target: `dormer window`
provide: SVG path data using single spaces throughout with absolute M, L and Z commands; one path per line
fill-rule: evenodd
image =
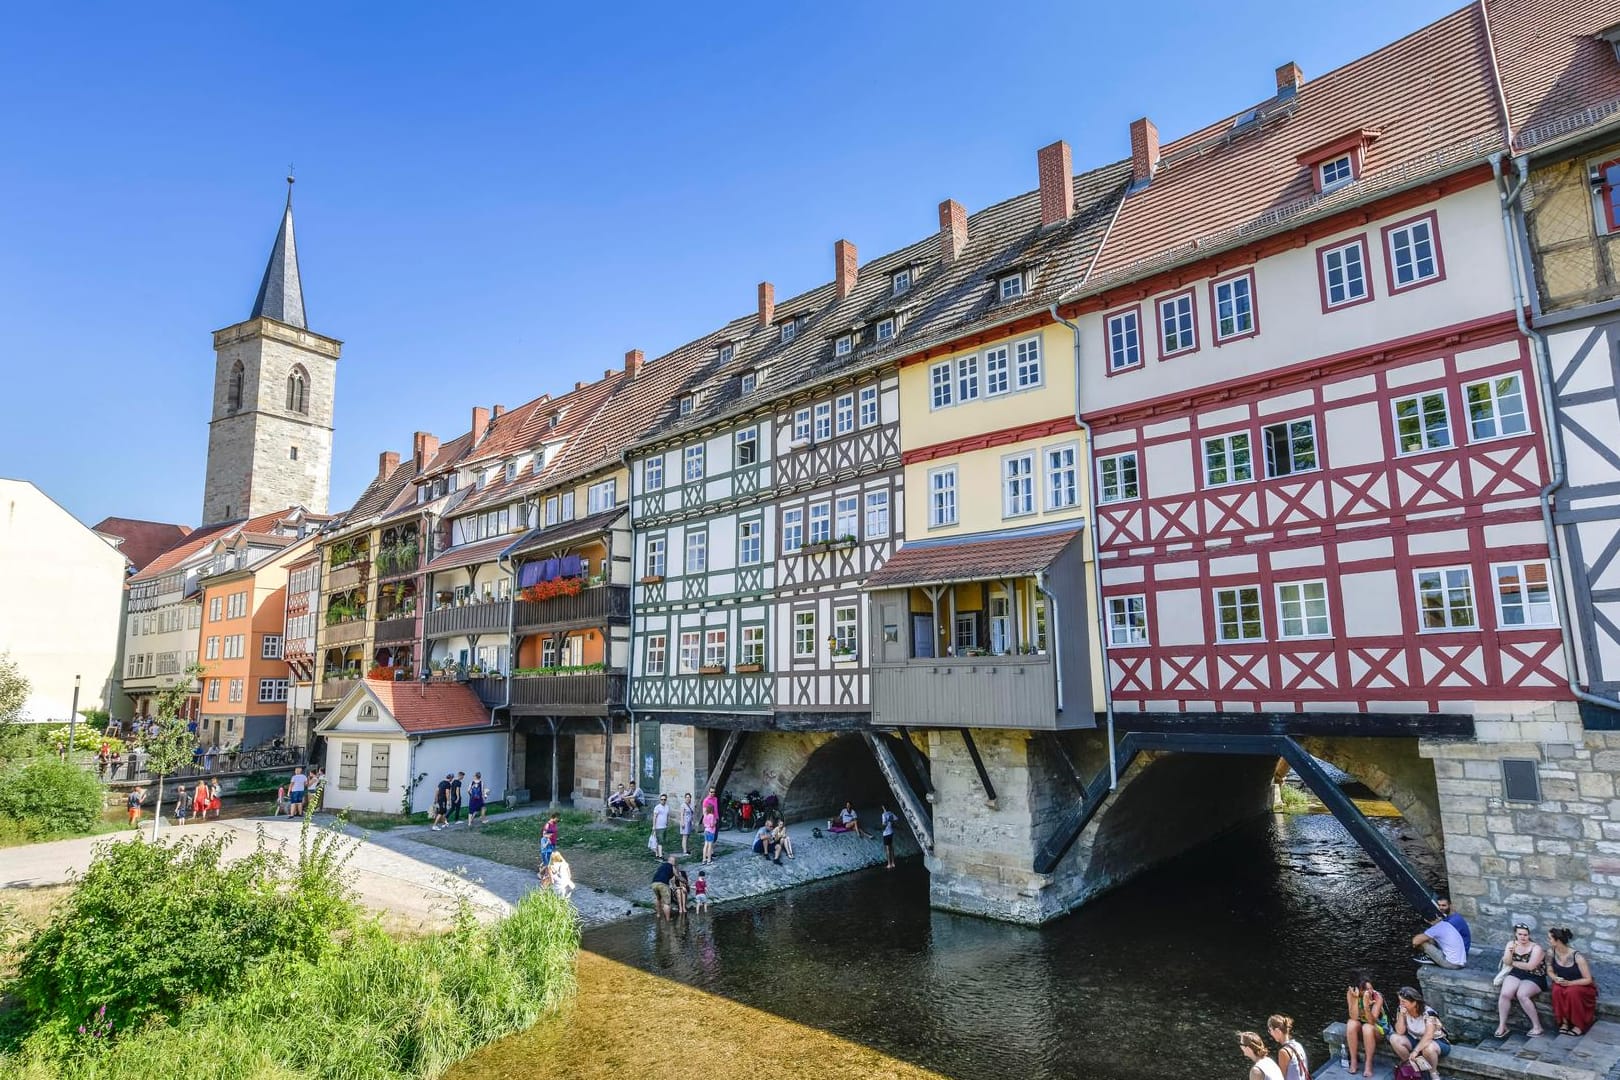
M 506 482 L 511 482 L 515 480 L 518 474 L 519 464 L 515 461 L 511 461 L 506 464 L 505 469 L 505 478 Z
M 678 416 L 685 417 L 691 414 L 694 404 L 693 396 L 688 395 L 682 397 L 679 402 L 678 409 Z
M 892 295 L 897 296 L 909 290 L 912 283 L 912 275 L 910 267 L 894 272 L 891 279 L 892 287 Z
M 1001 277 L 998 282 L 998 297 L 1002 302 L 1020 297 L 1024 294 L 1024 280 L 1022 274 L 1013 274 Z
M 750 371 L 742 374 L 740 378 L 740 393 L 747 394 L 753 392 L 757 385 L 757 372 Z
M 875 340 L 880 343 L 894 339 L 896 329 L 896 321 L 892 316 L 877 322 L 875 330 Z
M 835 356 L 844 356 L 850 354 L 853 348 L 853 337 L 850 333 L 838 337 L 835 342 Z
M 1319 166 L 1319 186 L 1321 191 L 1326 192 L 1354 180 L 1354 168 L 1352 156 L 1345 154 L 1323 163 Z
M 796 338 L 798 330 L 798 324 L 796 318 L 782 323 L 780 329 L 780 341 L 785 344 L 792 342 Z
M 734 345 L 731 343 L 727 343 L 720 346 L 718 352 L 718 363 L 723 364 L 730 362 L 734 356 Z

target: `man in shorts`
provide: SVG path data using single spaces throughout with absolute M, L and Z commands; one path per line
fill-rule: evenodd
M 664 850 L 669 820 L 669 810 L 667 795 L 660 795 L 658 801 L 653 807 L 652 834 L 655 841 L 654 854 L 660 859 L 664 858 Z
M 288 795 L 289 805 L 288 816 L 300 816 L 303 812 L 308 779 L 302 766 L 298 766 L 295 770 L 290 782 Z
M 653 877 L 652 888 L 656 910 L 660 918 L 670 918 L 671 883 L 674 879 L 676 858 L 672 853 L 660 864 Z
M 463 794 L 464 772 L 457 772 L 451 781 L 450 792 L 450 805 L 448 817 L 448 823 L 453 824 L 460 819 L 463 800 Z
M 448 774 L 436 786 L 433 814 L 432 831 L 440 831 L 448 826 L 446 819 L 449 808 L 450 791 L 454 778 L 454 774 Z
M 127 799 L 127 808 L 129 825 L 133 828 L 138 828 L 140 821 L 145 795 L 145 787 L 137 787 L 129 792 Z

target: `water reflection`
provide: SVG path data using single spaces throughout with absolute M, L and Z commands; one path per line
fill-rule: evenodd
M 1261 819 L 1051 926 L 1030 930 L 929 910 L 926 875 L 920 866 L 858 874 L 752 903 L 725 905 L 676 927 L 640 920 L 591 931 L 583 944 L 594 952 L 830 1032 L 950 1076 L 989 1080 L 1036 1077 L 1206 1079 L 1243 1073 L 1231 1034 L 1239 1028 L 1261 1028 L 1269 1012 L 1291 1013 L 1315 1056 L 1324 1051 L 1314 1035 L 1343 1012 L 1343 985 L 1348 970 L 1365 965 L 1388 990 L 1414 977 L 1407 944 L 1419 922 L 1395 890 L 1330 816 Z M 1432 874 L 1436 863 L 1416 840 L 1400 842 Z M 1398 836 L 1399 819 L 1379 824 Z

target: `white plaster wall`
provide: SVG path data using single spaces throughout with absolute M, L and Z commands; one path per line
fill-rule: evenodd
M 33 720 L 67 720 L 71 712 L 74 678 L 81 677 L 79 708 L 104 708 L 117 682 L 126 558 L 28 481 L 0 479 L 0 596 L 0 653 L 9 653 L 31 685 L 24 715 Z
M 425 772 L 427 776 L 413 792 L 413 810 L 430 810 L 437 781 L 449 773 L 465 771 L 463 804 L 466 784 L 477 770 L 482 772 L 488 799 L 494 801 L 504 798 L 507 769 L 508 733 L 502 728 L 474 733 L 425 738 L 417 745 L 413 775 Z M 407 778 L 403 775 L 393 784 L 397 808 L 400 787 Z
M 386 738 L 334 731 L 329 733 L 327 745 L 328 776 L 322 805 L 333 810 L 356 810 L 379 813 L 398 813 L 409 776 L 409 743 L 404 737 Z M 374 745 L 388 745 L 390 749 L 390 767 L 387 791 L 370 791 L 372 749 Z M 346 742 L 358 746 L 356 788 L 349 790 L 339 787 L 342 746 Z M 431 786 L 427 796 L 431 803 Z

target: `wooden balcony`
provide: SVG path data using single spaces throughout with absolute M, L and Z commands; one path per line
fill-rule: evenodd
M 339 568 L 329 571 L 323 583 L 323 591 L 329 593 L 345 592 L 358 586 L 368 579 L 369 562 L 362 558 L 351 562 Z
M 629 586 L 602 585 L 585 589 L 576 596 L 562 596 L 540 601 L 517 601 L 515 615 L 518 631 L 527 632 L 551 626 L 586 624 L 598 624 L 611 619 L 628 619 L 630 612 Z
M 317 633 L 318 639 L 318 650 L 365 641 L 369 624 L 365 616 L 358 618 L 320 626 Z
M 359 678 L 347 678 L 343 679 L 322 679 L 317 686 L 316 701 L 328 704 L 334 704 L 348 693 L 358 682 Z
M 504 632 L 508 629 L 509 615 L 509 600 L 496 600 L 487 602 L 441 608 L 427 613 L 425 623 L 425 635 L 430 638 L 470 633 Z
M 903 663 L 875 665 L 872 669 L 873 723 L 880 726 L 999 728 L 1026 730 L 1051 730 L 1094 725 L 1089 700 L 1075 712 L 1075 722 L 1066 724 L 1057 707 L 1053 666 L 1051 656 L 1010 655 L 911 660 Z
M 377 623 L 374 640 L 379 644 L 415 640 L 417 632 L 417 618 L 412 614 L 381 620 Z
M 570 675 L 518 676 L 510 679 L 488 678 L 472 678 L 469 683 L 487 707 L 505 704 L 508 681 L 510 686 L 512 712 L 518 715 L 557 715 L 604 716 L 624 709 L 626 678 L 622 672 L 596 672 Z

